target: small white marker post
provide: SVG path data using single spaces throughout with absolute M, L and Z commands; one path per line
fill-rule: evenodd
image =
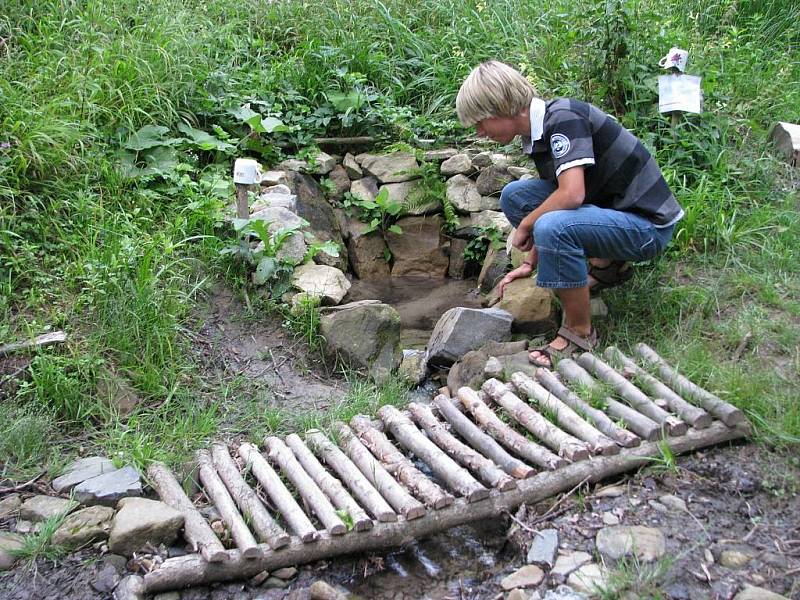
M 659 61 L 659 66 L 670 71 L 670 75 L 663 75 L 658 77 L 659 93 L 659 112 L 671 115 L 671 126 L 674 132 L 677 126 L 682 112 L 689 112 L 698 114 L 702 112 L 702 100 L 701 77 L 683 74 L 688 60 L 688 52 L 677 48 L 672 48 L 668 54 Z
M 248 196 L 251 186 L 260 184 L 262 176 L 261 166 L 255 159 L 236 159 L 234 167 L 234 182 L 236 189 L 236 206 L 237 218 L 244 219 L 249 218 L 249 214 Z

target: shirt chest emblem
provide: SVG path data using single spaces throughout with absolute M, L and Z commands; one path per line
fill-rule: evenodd
M 552 154 L 555 159 L 558 159 L 567 154 L 571 147 L 570 140 L 564 135 L 560 133 L 556 133 L 551 136 L 550 143 Z

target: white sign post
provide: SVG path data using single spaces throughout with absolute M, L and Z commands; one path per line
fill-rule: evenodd
M 659 76 L 658 80 L 659 96 L 659 112 L 671 115 L 671 124 L 673 128 L 677 125 L 681 111 L 698 114 L 702 112 L 702 101 L 701 76 L 688 75 L 684 73 L 688 59 L 688 52 L 677 48 L 672 48 L 668 54 L 659 61 L 659 66 L 670 71 L 670 74 Z

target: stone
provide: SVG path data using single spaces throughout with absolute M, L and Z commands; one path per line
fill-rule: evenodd
M 23 502 L 20 508 L 20 519 L 36 522 L 41 522 L 58 515 L 65 515 L 69 513 L 77 507 L 78 503 L 73 500 L 42 495 L 38 495 L 30 498 Z
M 479 193 L 484 196 L 491 196 L 499 193 L 508 183 L 512 182 L 515 178 L 509 174 L 507 168 L 495 164 L 483 169 L 477 178 L 476 183 L 476 187 Z
M 394 183 L 412 180 L 419 177 L 417 173 L 419 166 L 414 155 L 410 153 L 395 153 L 386 155 L 369 155 L 363 158 L 361 162 L 362 169 L 369 174 L 377 178 L 380 183 Z
M 154 595 L 152 600 L 181 600 L 181 593 L 177 591 L 171 592 L 166 592 Z
M 456 279 L 464 279 L 466 270 L 466 260 L 464 257 L 464 252 L 468 244 L 467 240 L 453 237 L 449 240 L 449 254 L 448 277 Z
M 54 533 L 52 537 L 53 544 L 69 548 L 76 548 L 84 546 L 94 541 L 107 538 L 111 520 L 114 515 L 114 509 L 104 506 L 92 506 L 77 511 L 67 517 L 61 525 Z
M 297 568 L 293 567 L 284 567 L 276 570 L 271 573 L 271 575 L 280 579 L 287 580 L 291 579 L 296 576 L 298 572 Z
M 488 249 L 477 281 L 479 289 L 482 293 L 486 293 L 492 290 L 502 280 L 509 269 L 510 263 L 508 257 L 503 249 L 497 249 L 491 244 Z
M 560 585 L 555 589 L 547 590 L 545 594 L 540 600 L 589 600 L 588 596 L 582 593 L 576 591 L 566 585 Z
M 293 213 L 297 211 L 296 200 L 296 196 L 290 193 L 286 194 L 282 192 L 278 193 L 262 193 L 249 208 L 251 218 L 256 214 L 265 209 L 274 207 L 286 209 Z M 280 188 L 288 190 L 285 186 L 280 186 Z M 273 186 L 271 189 L 276 189 Z
M 325 197 L 322 189 L 313 177 L 299 173 L 288 173 L 289 187 L 297 197 L 297 214 L 309 223 L 309 228 L 318 241 L 332 241 L 340 247 L 340 256 L 333 259 L 330 265 L 346 272 L 348 262 L 346 248 L 344 244 L 338 222 L 332 206 Z
M 472 160 L 472 164 L 477 168 L 481 169 L 489 167 L 493 164 L 492 159 L 492 153 L 488 151 L 483 151 L 473 156 Z
M 138 472 L 135 467 L 129 465 L 120 469 L 86 480 L 75 487 L 73 493 L 76 500 L 85 505 L 94 505 L 115 506 L 120 499 L 128 497 L 142 496 L 142 483 Z
M 280 229 L 290 227 L 303 227 L 303 221 L 299 216 L 287 208 L 280 206 L 268 206 L 251 214 L 250 220 L 261 220 L 268 224 L 268 230 L 272 233 Z
M 500 199 L 499 195 L 481 195 L 481 203 L 479 209 L 480 212 L 485 211 L 491 211 L 495 212 L 500 211 Z
M 526 558 L 527 562 L 548 569 L 552 569 L 555 564 L 559 542 L 558 531 L 554 529 L 547 529 L 535 533 L 532 543 Z
M 313 583 L 308 590 L 310 600 L 347 600 L 349 595 L 341 592 L 326 582 L 319 580 Z
M 114 600 L 145 600 L 145 595 L 144 578 L 138 575 L 130 575 L 123 578 L 114 590 L 113 595 Z
M 463 175 L 456 175 L 447 181 L 446 188 L 446 197 L 453 205 L 457 212 L 464 214 L 485 210 L 491 207 L 486 207 L 475 183 L 467 177 Z
M 770 591 L 764 588 L 754 586 L 745 584 L 743 589 L 732 599 L 735 600 L 789 600 L 787 597 Z
M 20 495 L 16 493 L 13 493 L 0 500 L 0 520 L 1 520 L 18 512 L 22 503 Z
M 461 174 L 466 175 L 474 171 L 475 169 L 469 156 L 465 154 L 457 154 L 443 161 L 440 167 L 440 173 L 444 176 L 450 177 L 449 176 Z
M 321 151 L 312 159 L 315 166 L 313 170 L 316 175 L 324 175 L 328 174 L 337 166 L 335 158 L 326 152 Z
M 720 553 L 719 563 L 724 567 L 735 569 L 739 569 L 744 567 L 752 560 L 753 556 L 746 552 L 738 550 L 725 550 Z
M 511 224 L 502 212 L 493 210 L 485 210 L 477 212 L 459 216 L 459 225 L 454 228 L 453 235 L 458 238 L 465 238 L 469 239 L 477 237 L 485 232 L 486 229 L 493 228 L 499 230 L 503 237 L 507 236 L 512 230 Z
M 337 202 L 341 200 L 346 192 L 350 191 L 351 187 L 351 181 L 345 168 L 341 165 L 336 165 L 328 174 L 328 179 L 331 183 L 333 188 L 328 195 L 328 199 L 332 201 Z
M 494 308 L 486 309 L 476 309 L 457 307 L 447 311 L 438 321 L 433 331 L 428 344 L 429 362 L 437 366 L 449 366 L 469 351 L 479 349 L 487 340 L 506 341 L 510 339 L 513 316 L 508 312 Z
M 556 330 L 559 322 L 558 307 L 554 292 L 550 289 L 537 287 L 535 279 L 531 278 L 520 278 L 513 281 L 505 287 L 502 298 L 493 306 L 510 313 L 513 317 L 512 332 L 533 335 L 548 334 Z M 489 295 L 490 301 L 499 295 L 499 284 Z
M 677 496 L 666 494 L 668 495 L 662 495 L 659 499 L 660 503 L 669 509 L 673 511 L 680 512 L 686 512 L 688 509 L 685 501 Z
M 125 498 L 119 501 L 119 510 L 112 523 L 108 544 L 110 551 L 128 557 L 148 543 L 154 546 L 161 544 L 170 545 L 177 537 L 179 529 L 183 526 L 184 518 L 183 514 L 163 502 L 141 498 Z
M 532 596 L 529 593 L 517 588 L 515 588 L 508 593 L 505 597 L 505 600 L 531 600 Z
M 627 490 L 625 486 L 617 485 L 612 485 L 603 488 L 594 492 L 594 496 L 598 498 L 615 498 L 621 496 L 625 494 Z
M 325 350 L 328 355 L 336 357 L 356 368 L 366 370 L 373 379 L 380 382 L 385 381 L 399 365 L 402 357 L 402 350 L 400 346 L 400 316 L 393 307 L 376 301 L 367 300 L 322 310 L 320 320 L 320 332 L 323 337 Z
M 637 559 L 643 562 L 651 562 L 664 555 L 666 548 L 665 538 L 662 532 L 658 529 L 641 526 L 615 526 L 604 528 L 597 533 L 596 542 L 597 550 L 608 560 L 618 560 L 626 556 L 635 555 Z
M 102 474 L 117 470 L 112 461 L 106 458 L 98 456 L 92 456 L 79 459 L 73 462 L 64 469 L 64 473 L 52 481 L 51 485 L 56 492 L 60 493 L 68 491 L 80 483 L 87 480 Z
M 527 565 L 522 567 L 510 575 L 501 580 L 501 587 L 507 591 L 516 588 L 524 588 L 537 586 L 544 580 L 544 573 L 539 567 L 532 565 Z
M 306 173 L 309 169 L 309 165 L 306 161 L 297 159 L 287 159 L 278 164 L 278 169 L 290 172 L 287 173 L 287 177 L 293 172 L 301 172 Z
M 13 553 L 23 547 L 24 541 L 24 537 L 18 534 L 0 531 L 0 572 L 10 570 L 18 559 Z
M 391 277 L 410 276 L 436 278 L 444 278 L 447 273 L 449 262 L 448 257 L 440 243 L 440 232 L 443 221 L 442 217 L 438 215 L 424 217 L 406 217 L 398 221 L 397 225 L 402 229 L 402 233 L 387 232 L 385 236 L 394 261 L 391 270 Z
M 555 565 L 551 571 L 551 574 L 562 577 L 565 577 L 580 567 L 589 563 L 592 561 L 592 556 L 586 552 L 578 551 L 574 551 L 563 555 L 559 555 L 556 560 Z
M 503 365 L 497 357 L 491 356 L 486 362 L 484 368 L 483 373 L 486 379 L 493 378 L 499 379 L 503 379 Z
M 503 341 L 488 341 L 479 349 L 488 355 L 500 358 L 507 356 L 514 355 L 526 351 L 528 347 L 528 342 L 524 340 L 523 340 L 509 342 Z
M 295 268 L 292 280 L 292 285 L 299 290 L 308 294 L 320 297 L 324 304 L 338 304 L 345 296 L 351 285 L 341 270 L 333 267 L 308 263 Z
M 358 180 L 352 181 L 350 191 L 351 195 L 363 200 L 374 200 L 379 192 L 378 183 L 374 177 L 369 176 Z
M 282 579 L 275 577 L 270 576 L 264 583 L 263 587 L 267 588 L 280 589 L 284 588 L 288 586 L 288 582 Z
M 24 534 L 25 535 L 33 533 L 39 530 L 39 523 L 35 523 L 29 520 L 21 519 L 18 518 L 15 524 L 15 531 L 20 534 Z
M 620 525 L 620 519 L 617 515 L 609 511 L 607 511 L 602 514 L 602 520 L 605 526 L 609 526 Z
M 590 297 L 590 313 L 591 317 L 596 318 L 603 318 L 608 316 L 609 310 L 607 306 L 603 300 L 599 297 Z
M 359 179 L 363 177 L 363 171 L 353 155 L 350 153 L 346 153 L 343 159 L 342 165 L 346 171 L 350 179 L 353 180 Z
M 112 368 L 104 368 L 99 371 L 97 378 L 96 392 L 98 399 L 104 403 L 112 412 L 122 418 L 126 417 L 139 405 L 141 401 L 135 389 L 125 377 Z
M 447 387 L 454 392 L 465 386 L 478 390 L 486 378 L 484 373 L 486 364 L 490 356 L 481 350 L 476 350 L 465 353 L 449 370 L 447 377 Z
M 429 150 L 424 153 L 423 158 L 425 162 L 433 162 L 440 163 L 453 157 L 458 154 L 458 150 L 451 148 L 446 148 L 444 149 Z
M 398 376 L 412 386 L 417 387 L 425 380 L 428 371 L 427 362 L 427 352 L 422 350 L 405 349 L 403 352 L 402 360 L 398 369 Z
M 437 212 L 441 212 L 441 202 L 437 200 L 420 201 L 422 188 L 419 180 L 380 185 L 379 192 L 387 190 L 388 196 L 391 201 L 403 204 L 402 215 L 407 215 L 418 216 Z
M 607 582 L 607 573 L 605 569 L 596 563 L 590 563 L 581 567 L 569 575 L 567 582 L 569 586 L 580 593 L 584 593 L 594 597 L 598 589 L 606 588 Z
M 518 178 L 520 179 L 518 180 L 522 181 L 539 178 L 536 175 L 532 174 L 524 174 Z
M 248 582 L 248 585 L 252 587 L 257 587 L 263 584 L 267 580 L 270 575 L 268 571 L 261 571 L 261 572 L 252 577 Z
M 305 257 L 307 250 L 307 244 L 304 236 L 301 231 L 294 231 L 283 240 L 275 256 L 279 260 L 294 265 L 302 263 Z
M 376 231 L 367 232 L 369 225 L 353 219 L 347 221 L 348 254 L 352 271 L 359 279 L 365 280 L 386 278 L 390 276 L 390 266 L 386 259 L 388 248 L 384 239 L 380 232 Z
M 260 185 L 265 187 L 280 185 L 286 185 L 287 181 L 285 170 L 269 170 L 262 173 Z
M 111 593 L 120 581 L 121 577 L 114 565 L 106 564 L 97 569 L 93 579 L 90 583 L 91 587 L 96 591 L 102 594 L 107 594 Z
M 525 175 L 531 174 L 530 169 L 524 167 L 514 166 L 509 166 L 507 170 L 508 172 L 513 178 L 518 179 Z
M 289 187 L 282 183 L 280 184 L 264 186 L 262 184 L 261 191 L 259 198 L 263 196 L 275 196 L 277 200 L 277 198 L 283 196 L 293 196 Z
M 800 125 L 784 122 L 778 122 L 772 129 L 769 136 L 769 140 L 774 146 L 783 159 L 793 166 L 800 166 Z

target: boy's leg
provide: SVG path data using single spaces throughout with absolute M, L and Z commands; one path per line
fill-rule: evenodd
M 500 205 L 501 209 L 510 222 L 515 228 L 519 226 L 520 221 L 539 206 L 556 188 L 555 184 L 548 181 L 536 179 L 530 179 L 522 181 L 515 181 L 508 184 L 503 188 L 500 199 Z

